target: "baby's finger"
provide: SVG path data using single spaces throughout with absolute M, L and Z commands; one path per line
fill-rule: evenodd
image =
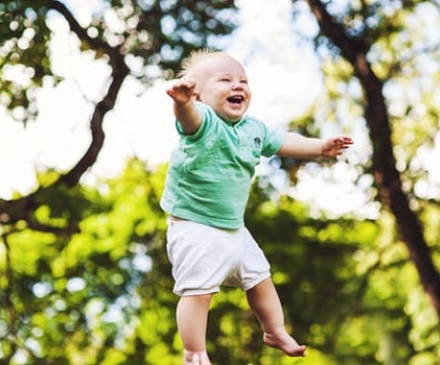
M 194 88 L 196 83 L 195 82 L 193 79 L 190 79 L 184 78 L 180 80 L 181 84 L 186 87 L 189 88 Z

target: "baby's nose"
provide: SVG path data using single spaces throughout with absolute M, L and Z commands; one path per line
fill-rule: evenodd
M 233 82 L 232 87 L 233 90 L 240 89 L 242 89 L 243 86 L 242 85 L 238 80 L 237 82 Z

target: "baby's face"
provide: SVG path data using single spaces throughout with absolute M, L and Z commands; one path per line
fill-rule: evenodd
M 223 119 L 229 122 L 236 122 L 240 120 L 248 109 L 251 99 L 251 92 L 246 74 L 243 66 L 235 59 L 226 55 L 220 55 L 203 61 L 197 66 L 194 74 L 196 81 L 196 93 L 197 99 L 212 107 L 217 114 Z

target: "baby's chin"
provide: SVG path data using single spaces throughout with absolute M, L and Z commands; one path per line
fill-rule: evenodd
M 231 117 L 232 116 L 227 117 L 226 115 L 226 117 L 222 117 L 222 119 L 228 122 L 233 124 L 239 122 L 243 117 L 243 115 L 239 115 L 241 116 L 237 116 Z
M 236 123 L 238 122 L 244 117 L 245 113 L 217 113 L 222 119 L 230 123 Z

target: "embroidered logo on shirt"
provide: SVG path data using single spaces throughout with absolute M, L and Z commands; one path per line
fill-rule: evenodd
M 259 150 L 261 149 L 261 139 L 259 137 L 255 137 L 254 140 L 254 147 Z

